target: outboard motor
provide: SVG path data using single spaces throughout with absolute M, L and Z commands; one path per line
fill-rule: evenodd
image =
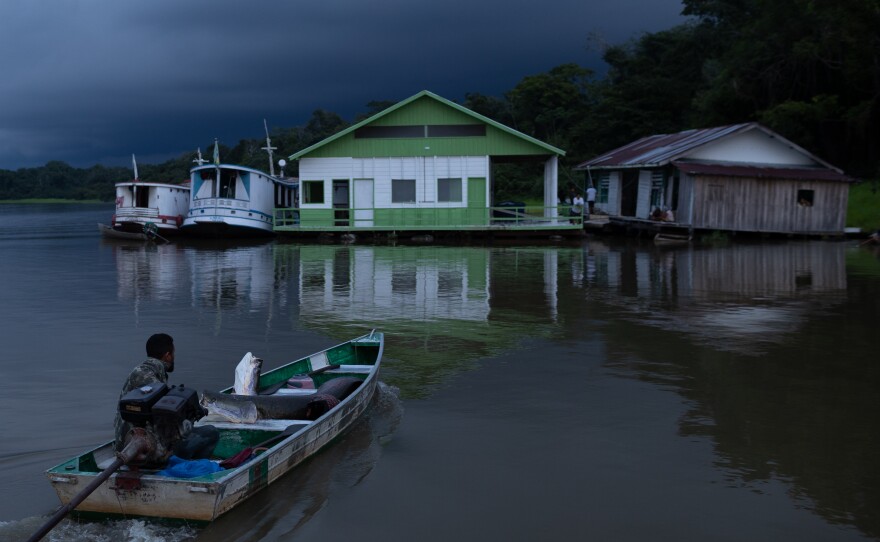
M 119 409 L 121 418 L 134 426 L 126 437 L 125 445 L 135 436 L 145 438 L 149 443 L 148 449 L 134 460 L 133 464 L 148 465 L 163 465 L 171 453 L 175 444 L 187 436 L 192 429 L 194 423 L 207 414 L 207 410 L 200 405 L 198 394 L 195 389 L 186 388 L 182 385 L 169 387 L 163 383 L 156 383 L 132 390 L 120 398 Z

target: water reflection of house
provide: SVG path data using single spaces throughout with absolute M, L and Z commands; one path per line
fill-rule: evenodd
M 415 247 L 402 250 L 391 247 L 321 246 L 304 246 L 299 248 L 300 269 L 300 296 L 301 314 L 304 318 L 339 319 L 354 322 L 380 322 L 402 318 L 421 321 L 449 320 L 462 321 L 486 321 L 489 312 L 488 271 L 488 252 L 480 249 L 424 247 Z
M 812 312 L 824 303 L 835 304 L 844 300 L 846 293 L 845 245 L 841 243 L 815 242 L 789 243 L 767 245 L 741 245 L 705 250 L 651 250 L 615 249 L 600 243 L 591 243 L 585 246 L 583 258 L 575 263 L 573 278 L 579 284 L 605 286 L 594 290 L 601 301 L 617 308 L 642 323 L 698 338 L 702 342 L 716 347 L 744 352 L 754 352 L 758 342 L 781 342 L 787 333 L 796 330 Z
M 645 137 L 580 164 L 574 169 L 586 172 L 588 183 L 596 185 L 598 191 L 596 207 L 632 227 L 661 226 L 662 222 L 644 223 L 658 211 L 672 210 L 671 225 L 701 230 L 842 235 L 845 225 L 849 186 L 853 180 L 825 161 L 768 129 L 755 123 L 733 125 Z

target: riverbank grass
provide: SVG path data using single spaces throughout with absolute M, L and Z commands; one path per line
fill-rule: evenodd
M 95 199 L 82 200 L 58 198 L 31 198 L 27 199 L 5 200 L 0 200 L 0 204 L 67 204 L 74 203 L 81 204 L 85 203 L 85 204 L 108 203 L 103 201 Z
M 850 190 L 849 195 L 847 214 L 847 227 L 860 227 L 862 232 L 869 233 L 880 229 L 880 180 L 874 179 L 853 185 Z

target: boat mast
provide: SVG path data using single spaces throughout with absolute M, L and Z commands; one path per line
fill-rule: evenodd
M 136 162 L 135 156 L 136 155 L 132 154 L 132 161 L 133 165 L 134 179 L 135 181 L 139 180 L 139 177 Z
M 215 180 L 213 184 L 212 191 L 212 197 L 219 197 L 220 174 L 220 170 L 219 166 L 220 164 L 219 151 L 219 143 L 217 138 L 215 138 L 213 154 L 213 160 L 216 170 Z
M 208 161 L 204 159 L 203 158 L 201 154 L 200 147 L 197 150 L 197 158 L 192 161 L 197 164 L 197 167 L 202 165 Z
M 272 147 L 267 125 L 266 119 L 264 119 L 264 127 L 266 134 L 266 147 L 261 148 L 267 151 L 269 156 L 269 164 L 270 174 L 273 178 L 275 176 L 274 169 L 273 155 L 273 151 L 277 149 L 276 147 Z

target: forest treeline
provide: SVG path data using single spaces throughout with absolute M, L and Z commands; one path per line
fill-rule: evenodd
M 572 165 L 645 135 L 751 121 L 758 121 L 856 177 L 873 178 L 880 176 L 880 16 L 879 0 L 683 0 L 683 14 L 689 16 L 687 23 L 659 32 L 642 34 L 623 44 L 607 45 L 595 37 L 588 40 L 592 47 L 600 47 L 609 70 L 601 76 L 578 64 L 564 64 L 539 74 L 527 76 L 501 97 L 468 92 L 459 103 L 479 113 L 567 151 L 560 165 L 560 175 L 573 180 Z M 80 170 L 59 162 L 50 162 L 42 167 L 0 172 L 0 199 L 48 197 L 113 199 L 113 183 L 131 178 L 130 169 L 98 166 Z M 301 126 L 271 130 L 278 157 L 294 153 L 396 102 L 374 100 L 359 117 L 347 121 L 335 113 L 319 109 Z M 147 181 L 177 181 L 187 179 L 194 153 L 188 152 L 158 165 L 139 165 L 140 179 Z M 263 139 L 244 140 L 231 148 L 221 146 L 222 161 L 267 169 Z M 501 170 L 497 177 L 504 196 L 526 195 L 539 189 L 529 172 Z M 286 173 L 295 174 L 296 163 Z

